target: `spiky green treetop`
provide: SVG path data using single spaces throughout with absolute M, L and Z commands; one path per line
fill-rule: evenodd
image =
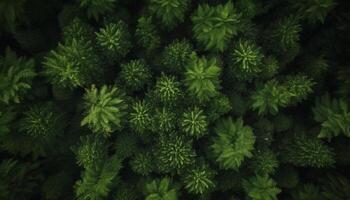
M 203 110 L 202 110 L 197 107 L 195 107 L 195 108 L 187 112 L 184 112 L 180 124 L 182 131 L 186 134 L 190 136 L 197 137 L 197 138 L 202 137 L 202 136 L 207 134 L 207 125 L 208 127 L 207 117 L 204 115 Z
M 169 109 L 165 107 L 160 108 L 162 109 L 156 109 L 154 119 L 154 125 L 153 125 L 158 132 L 159 133 L 167 133 L 175 129 L 176 125 L 176 122 L 177 118 L 176 114 Z
M 150 0 L 150 4 L 149 7 L 152 13 L 158 18 L 159 18 L 164 25 L 169 28 L 172 28 L 177 24 L 183 21 L 185 13 L 189 7 L 190 0 Z
M 283 157 L 286 161 L 291 163 L 295 165 L 295 166 L 308 167 L 321 168 L 332 167 L 335 163 L 333 150 L 317 138 L 310 137 L 303 135 L 298 135 L 293 138 L 288 145 L 283 148 L 285 148 Z
M 145 198 L 145 200 L 176 200 L 178 199 L 177 188 L 173 186 L 173 184 L 169 177 L 166 177 L 162 179 L 157 179 L 146 183 L 144 190 Z
M 299 1 L 293 2 L 293 6 L 303 18 L 306 18 L 309 22 L 313 23 L 320 22 L 320 23 L 324 23 L 326 17 L 329 12 L 335 7 L 336 3 L 335 1 L 331 0 L 301 0 L 303 1 Z
M 155 25 L 152 22 L 152 17 L 147 17 L 143 16 L 138 19 L 137 27 L 136 25 L 135 37 L 137 38 L 138 44 L 147 50 L 147 52 L 151 52 L 156 49 L 160 46 L 161 40 L 158 32 Z
M 130 39 L 130 35 L 127 29 L 127 25 L 123 21 L 119 20 L 118 22 L 114 23 L 108 23 L 97 32 L 96 31 L 96 36 L 97 44 L 101 47 L 103 52 L 107 58 L 113 61 L 118 60 L 126 55 L 130 50 L 131 46 Z
M 125 84 L 126 88 L 132 91 L 136 91 L 141 89 L 149 82 L 151 77 L 151 73 L 149 69 L 149 66 L 144 62 L 146 61 L 142 60 L 138 59 L 139 60 L 132 60 L 127 63 L 123 63 L 121 66 L 121 71 L 119 74 L 119 79 L 122 80 L 123 84 Z
M 203 194 L 207 192 L 215 187 L 215 184 L 213 179 L 215 174 L 214 173 L 207 165 L 203 164 L 200 165 L 195 167 L 186 172 L 183 179 L 184 179 L 185 187 L 190 193 L 197 194 Z
M 80 4 L 81 7 L 86 9 L 87 11 L 88 17 L 93 18 L 96 20 L 98 20 L 102 14 L 103 15 L 109 13 L 111 13 L 115 7 L 115 2 L 116 4 L 117 0 L 79 0 Z
M 127 105 L 124 96 L 123 92 L 116 86 L 110 86 L 104 85 L 99 89 L 92 85 L 90 89 L 87 89 L 84 98 L 84 117 L 81 123 L 82 127 L 83 126 L 87 125 L 93 132 L 107 136 L 109 136 L 112 132 L 121 127 L 121 124 L 126 113 Z
M 80 40 L 73 39 L 72 41 L 64 44 L 59 44 L 56 50 L 52 50 L 44 59 L 43 65 L 45 70 L 44 72 L 52 84 L 59 86 L 63 88 L 68 88 L 73 89 L 78 87 L 82 87 L 92 83 L 102 72 L 99 68 L 99 59 L 90 41 Z
M 237 119 L 235 122 L 231 117 L 220 120 L 216 125 L 215 130 L 216 135 L 214 138 L 211 147 L 215 156 L 216 160 L 220 166 L 224 169 L 231 169 L 238 170 L 238 169 L 246 158 L 253 157 L 252 152 L 255 141 L 255 136 L 254 136 L 252 128 L 244 125 L 242 119 Z
M 191 58 L 191 62 L 187 68 L 185 75 L 185 84 L 189 93 L 195 97 L 199 101 L 205 101 L 215 96 L 219 93 L 220 86 L 220 82 L 219 77 L 221 72 L 221 68 L 219 67 L 216 59 L 212 58 L 208 60 L 207 58 L 203 57 L 199 57 L 194 53 L 192 53 Z
M 186 40 L 176 40 L 166 46 L 162 54 L 162 64 L 166 71 L 168 71 L 174 73 L 183 73 L 184 70 L 191 60 L 191 55 L 193 51 L 193 48 L 191 44 Z
M 275 25 L 275 26 L 272 31 L 272 35 L 271 36 L 277 45 L 281 50 L 286 51 L 298 45 L 299 39 L 299 34 L 301 30 L 301 27 L 296 18 L 297 17 L 291 16 L 286 16 L 288 17 L 281 18 Z
M 267 149 L 268 150 L 261 150 L 255 153 L 254 157 L 251 163 L 251 166 L 255 173 L 258 174 L 262 175 L 269 174 L 273 174 L 277 168 L 278 168 L 279 164 L 276 154 L 272 151 Z
M 132 159 L 130 164 L 132 169 L 134 172 L 145 176 L 152 172 L 153 168 L 154 168 L 153 163 L 153 159 L 152 154 L 151 154 L 148 152 L 142 152 L 137 154 L 132 158 Z
M 77 164 L 80 166 L 84 167 L 85 169 L 89 169 L 95 167 L 101 163 L 107 156 L 107 148 L 106 141 L 101 136 L 97 135 L 88 135 L 80 138 L 80 144 L 77 146 L 73 148 L 73 150 L 76 156 Z
M 250 178 L 243 181 L 243 187 L 246 193 L 249 200 L 278 200 L 277 196 L 281 191 L 277 186 L 276 182 L 272 179 L 266 175 L 260 176 L 261 175 L 257 175 L 255 176 Z
M 63 113 L 59 112 L 55 105 L 49 102 L 45 104 L 39 104 L 34 106 L 24 113 L 24 117 L 20 124 L 20 130 L 33 137 L 44 139 L 50 139 L 55 136 L 62 134 L 64 129 L 64 122 L 63 124 L 64 117 Z
M 193 28 L 194 35 L 197 41 L 204 46 L 206 50 L 220 51 L 221 52 L 225 50 L 230 39 L 237 34 L 238 30 L 238 25 L 240 21 L 241 15 L 235 8 L 232 2 L 228 1 L 225 5 L 210 6 L 207 4 L 203 4 L 199 5 L 197 9 L 192 16 Z
M 230 65 L 233 71 L 233 74 L 237 79 L 242 80 L 249 79 L 256 76 L 259 73 L 263 70 L 262 60 L 263 56 L 260 49 L 255 44 L 250 41 L 246 41 L 240 40 L 234 47 L 232 52 L 230 55 Z
M 17 57 L 16 53 L 9 48 L 6 48 L 5 57 L 0 56 L 0 102 L 7 104 L 11 102 L 19 103 L 25 94 L 31 89 L 31 85 L 32 81 L 37 74 L 34 68 L 35 64 L 33 59 L 27 59 L 23 57 Z
M 173 103 L 177 101 L 180 97 L 181 92 L 180 87 L 180 82 L 177 81 L 174 76 L 165 75 L 163 72 L 162 74 L 158 80 L 156 81 L 155 90 L 155 94 L 159 99 L 160 101 L 166 105 L 172 104 Z
M 325 138 L 330 139 L 339 135 L 342 134 L 350 138 L 350 113 L 348 110 L 348 106 L 347 102 L 343 99 L 331 99 L 328 93 L 322 96 L 316 99 L 315 105 L 312 109 L 314 116 L 315 121 L 321 123 L 321 130 L 317 137 L 321 138 Z
M 149 104 L 147 102 L 143 101 L 137 101 L 139 102 L 135 102 L 131 107 L 130 115 L 129 118 L 129 122 L 131 129 L 135 131 L 137 133 L 143 134 L 144 133 L 148 130 L 149 130 L 153 129 L 151 128 L 153 121 L 153 117 L 151 113 L 151 108 Z
M 160 138 L 156 152 L 155 156 L 158 160 L 158 163 L 160 170 L 180 170 L 187 166 L 188 166 L 194 162 L 194 158 L 196 155 L 192 147 L 192 141 L 186 138 L 181 136 L 175 136 L 174 133 L 169 136 L 165 136 Z

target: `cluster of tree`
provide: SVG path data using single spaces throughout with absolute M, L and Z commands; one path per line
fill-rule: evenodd
M 350 1 L 344 0 L 87 0 L 0 0 L 0 199 L 9 200 L 45 199 L 50 200 L 138 200 L 217 199 L 240 200 L 341 200 L 350 199 L 350 175 L 347 169 L 350 165 L 350 112 L 348 108 L 350 93 L 350 50 Z

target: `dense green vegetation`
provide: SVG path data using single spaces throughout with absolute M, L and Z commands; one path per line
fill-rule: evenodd
M 0 200 L 202 200 L 350 200 L 350 59 L 350 1 L 346 0 L 49 0 L 0 0 Z

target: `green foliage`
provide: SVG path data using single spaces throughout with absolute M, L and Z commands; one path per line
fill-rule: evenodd
M 151 108 L 149 104 L 147 102 L 143 101 L 136 101 L 131 107 L 130 115 L 129 118 L 129 122 L 131 129 L 135 131 L 136 133 L 143 134 L 147 131 L 151 129 L 150 125 L 151 126 L 153 122 L 153 121 L 151 113 Z
M 0 200 L 29 200 L 34 199 L 57 200 L 175 200 L 179 199 L 284 200 L 350 200 L 350 183 L 347 168 L 350 164 L 350 116 L 348 106 L 350 94 L 350 42 L 350 1 L 340 0 L 123 0 L 0 0 Z
M 161 180 L 157 179 L 146 183 L 144 187 L 145 200 L 177 200 L 178 198 L 177 190 L 172 184 L 171 180 L 168 178 L 162 178 Z
M 259 115 L 262 115 L 268 113 L 275 115 L 278 113 L 280 108 L 286 107 L 292 104 L 298 103 L 305 99 L 306 99 L 307 95 L 313 91 L 311 87 L 315 84 L 311 79 L 306 76 L 302 75 L 295 75 L 291 76 L 287 76 L 285 82 L 281 83 L 274 79 L 271 80 L 265 83 L 262 87 L 257 89 L 251 96 L 252 102 L 251 106 L 253 110 L 257 110 Z
M 234 122 L 231 117 L 220 120 L 215 127 L 215 132 L 217 135 L 214 139 L 211 147 L 215 156 L 217 161 L 223 169 L 233 169 L 238 170 L 245 158 L 249 158 L 253 156 L 252 155 L 253 146 L 255 142 L 255 137 L 252 128 L 244 125 L 242 119 L 238 119 Z
M 79 0 L 80 4 L 80 8 L 81 7 L 87 10 L 87 13 L 89 18 L 93 18 L 96 20 L 98 20 L 102 14 L 103 15 L 104 15 L 113 11 L 115 7 L 115 2 L 116 4 L 117 0 Z
M 36 74 L 34 70 L 34 59 L 27 59 L 23 57 L 17 57 L 16 53 L 9 48 L 7 48 L 4 57 L 0 57 L 0 101 L 6 103 L 4 104 L 8 104 L 11 102 L 20 103 L 21 98 L 32 88 L 31 83 Z
M 239 40 L 238 42 L 230 52 L 229 56 L 230 64 L 231 69 L 232 67 L 233 74 L 237 79 L 242 80 L 248 80 L 254 77 L 263 70 L 262 60 L 263 56 L 259 47 L 256 46 L 253 42 L 249 41 Z
M 281 49 L 282 51 L 286 51 L 294 47 L 298 44 L 299 40 L 299 34 L 301 30 L 301 27 L 296 18 L 292 16 L 288 16 L 280 19 L 273 28 L 272 31 L 271 36 L 274 41 L 275 44 L 276 42 L 277 47 Z
M 58 109 L 54 105 L 54 104 L 49 102 L 45 104 L 38 104 L 31 107 L 28 111 L 24 112 L 24 116 L 20 123 L 20 131 L 24 132 L 32 137 L 44 140 L 48 140 L 52 139 L 56 136 L 62 135 L 64 128 L 64 117 L 63 113 L 59 112 Z
M 175 129 L 176 123 L 174 123 L 176 120 L 176 115 L 170 110 L 164 107 L 160 108 L 162 109 L 157 109 L 155 112 L 154 120 L 156 131 L 157 129 L 160 133 L 164 133 L 169 132 Z
M 287 95 L 291 96 L 290 102 L 293 103 L 301 102 L 301 101 L 306 99 L 308 94 L 309 94 L 313 91 L 312 88 L 312 87 L 314 84 L 313 80 L 304 75 L 298 74 L 300 75 L 287 76 L 286 79 L 283 84 L 284 84 L 285 87 L 289 94 Z
M 128 90 L 132 91 L 136 91 L 140 90 L 149 82 L 151 77 L 151 73 L 149 69 L 149 67 L 145 62 L 144 60 L 138 60 L 140 59 L 136 60 L 132 60 L 127 63 L 122 64 L 121 66 L 121 70 L 119 74 L 119 78 L 123 83 Z
M 175 102 L 179 99 L 181 90 L 180 89 L 180 82 L 176 81 L 174 76 L 172 76 L 166 75 L 162 73 L 161 77 L 158 79 L 157 79 L 155 87 L 155 94 L 159 99 L 160 101 L 166 105 L 167 105 L 171 104 Z
M 0 113 L 0 137 L 1 135 L 5 135 L 11 132 L 11 127 L 10 125 L 11 123 L 14 119 L 16 115 L 16 114 L 13 110 L 9 109 L 1 108 Z
M 285 149 L 283 155 L 283 159 L 297 166 L 304 167 L 322 168 L 326 167 L 330 167 L 335 164 L 334 155 L 332 149 L 323 143 L 319 139 L 305 136 L 306 135 L 300 135 L 293 138 L 288 145 L 285 145 Z
M 192 141 L 185 138 L 181 136 L 177 136 L 174 133 L 168 136 L 161 137 L 158 143 L 156 151 L 155 156 L 158 160 L 158 167 L 163 171 L 180 170 L 189 165 L 193 163 L 193 160 L 196 155 L 192 147 Z
M 104 85 L 98 90 L 94 85 L 89 89 L 87 89 L 84 98 L 84 108 L 85 110 L 84 114 L 84 118 L 81 123 L 82 126 L 88 125 L 88 126 L 93 132 L 101 134 L 108 136 L 114 131 L 119 128 L 120 128 L 123 118 L 126 114 L 127 105 L 124 95 L 120 89 L 116 86 L 108 86 Z
M 15 0 L 17 1 L 9 0 L 2 0 L 0 3 L 0 22 L 2 25 L 0 28 L 0 30 L 4 30 L 10 32 L 15 32 L 15 31 L 17 27 L 24 19 L 24 9 L 26 2 L 26 0 Z
M 127 29 L 127 25 L 122 21 L 120 20 L 116 23 L 109 23 L 104 26 L 100 28 L 98 32 L 96 32 L 96 36 L 97 44 L 101 47 L 104 54 L 109 60 L 119 60 L 119 59 L 124 57 L 130 50 L 131 46 L 130 39 L 130 35 Z
M 307 19 L 309 22 L 314 23 L 319 22 L 324 23 L 326 17 L 329 12 L 333 9 L 336 4 L 333 0 L 300 0 L 302 1 L 297 1 L 293 2 L 293 6 L 297 9 L 299 13 L 302 17 Z
M 273 79 L 265 83 L 263 87 L 254 92 L 251 97 L 252 101 L 252 105 L 251 106 L 253 110 L 257 110 L 259 115 L 262 115 L 267 113 L 276 114 L 279 112 L 279 108 L 282 107 L 286 107 L 289 102 L 290 96 L 287 94 L 288 92 L 285 87 L 281 86 L 277 81 Z
M 185 73 L 185 84 L 189 93 L 193 95 L 197 99 L 200 101 L 205 101 L 214 96 L 218 94 L 218 90 L 220 89 L 220 82 L 219 77 L 221 72 L 221 68 L 219 67 L 216 59 L 212 58 L 209 60 L 204 57 L 199 58 L 194 52 L 191 56 L 191 62 L 187 69 Z
M 264 57 L 262 63 L 263 67 L 262 69 L 261 76 L 268 79 L 273 77 L 278 73 L 279 65 L 278 61 L 274 57 L 270 56 L 266 57 Z
M 151 154 L 147 152 L 140 152 L 133 157 L 130 163 L 131 167 L 132 170 L 136 173 L 145 176 L 152 172 L 154 167 L 153 164 L 153 158 Z
M 38 165 L 34 163 L 33 164 L 27 163 L 22 163 L 18 161 L 11 159 L 3 159 L 0 164 L 0 199 L 13 200 L 24 200 L 34 192 L 33 190 L 37 187 L 38 181 L 40 180 L 39 177 L 34 177 L 32 173 L 38 168 Z
M 230 39 L 237 34 L 241 15 L 236 10 L 232 2 L 228 1 L 225 5 L 210 6 L 207 4 L 199 5 L 197 9 L 192 16 L 193 28 L 194 35 L 197 41 L 205 47 L 205 50 L 212 50 L 221 52 L 225 50 Z
M 213 179 L 214 177 L 214 172 L 206 165 L 202 164 L 190 169 L 186 172 L 184 176 L 183 181 L 188 192 L 195 194 L 199 194 L 201 195 L 207 192 L 215 187 L 215 184 Z
M 89 169 L 94 167 L 99 164 L 106 159 L 107 155 L 107 148 L 106 141 L 98 135 L 88 135 L 80 138 L 80 143 L 78 147 L 73 148 L 73 150 L 76 156 L 77 162 L 78 165 L 84 167 L 85 169 Z
M 126 158 L 131 156 L 136 152 L 138 147 L 137 144 L 137 138 L 133 135 L 127 132 L 126 133 L 122 133 L 117 136 L 115 145 L 114 146 L 116 154 L 117 157 L 122 158 Z
M 298 190 L 293 193 L 292 194 L 293 200 L 324 200 L 324 199 L 321 194 L 320 188 L 316 186 L 313 184 L 306 184 L 296 189 Z
M 112 188 L 118 180 L 118 174 L 121 168 L 122 168 L 121 159 L 116 156 L 111 156 L 113 157 L 108 158 L 105 162 L 92 168 L 86 169 L 83 173 L 80 180 L 76 181 L 75 188 L 76 199 L 81 200 L 102 200 L 106 198 L 110 193 Z
M 202 110 L 197 107 L 196 107 L 191 110 L 183 113 L 181 120 L 181 129 L 186 135 L 198 138 L 203 136 L 208 133 L 207 132 L 207 128 L 208 124 L 207 119 Z
M 143 16 L 138 19 L 138 20 L 135 33 L 136 39 L 137 37 L 138 44 L 147 50 L 147 52 L 151 52 L 156 49 L 160 46 L 161 40 L 158 32 L 156 27 L 152 22 L 152 17 L 147 17 Z
M 313 112 L 315 121 L 321 123 L 321 130 L 318 136 L 320 138 L 326 138 L 330 139 L 334 137 L 338 136 L 343 133 L 345 136 L 350 137 L 350 112 L 348 111 L 348 107 L 347 102 L 343 99 L 333 99 L 327 94 L 321 97 L 316 99 L 315 105 L 312 110 Z
M 190 63 L 191 59 L 191 55 L 193 51 L 193 48 L 191 44 L 186 40 L 176 40 L 166 46 L 162 54 L 162 64 L 166 71 L 172 72 L 175 73 L 182 73 L 187 65 Z
M 139 195 L 137 193 L 136 195 L 135 188 L 131 186 L 129 185 L 131 184 L 123 183 L 125 184 L 120 184 L 117 189 L 117 190 L 113 196 L 114 196 L 113 200 L 137 200 Z
M 350 182 L 346 177 L 339 175 L 327 175 L 322 181 L 322 194 L 325 198 L 327 200 L 338 200 L 349 199 L 350 197 Z
M 281 191 L 277 186 L 275 181 L 267 176 L 267 175 L 263 176 L 257 175 L 256 176 L 243 181 L 243 186 L 246 193 L 248 197 L 248 199 L 253 200 L 277 200 L 277 196 Z
M 150 3 L 149 8 L 154 15 L 161 20 L 161 21 L 166 27 L 171 28 L 172 28 L 179 23 L 184 21 L 184 17 L 185 13 L 189 7 L 190 0 L 150 0 Z
M 269 150 L 262 150 L 260 151 L 259 151 L 255 154 L 251 163 L 251 166 L 255 173 L 258 174 L 262 175 L 269 174 L 273 174 L 278 167 L 279 165 L 276 154 L 273 151 Z
M 217 96 L 216 96 L 209 102 L 208 103 L 206 111 L 208 117 L 208 121 L 212 122 L 216 120 L 221 116 L 230 112 L 233 106 L 232 106 L 230 101 L 228 97 L 224 95 L 220 94 Z
M 62 36 L 65 43 L 69 43 L 73 41 L 74 39 L 79 40 L 92 40 L 94 37 L 94 31 L 92 27 L 88 24 L 84 22 L 80 19 L 78 18 L 74 18 L 67 26 L 63 27 Z
M 101 74 L 101 70 L 98 65 L 99 64 L 99 60 L 94 49 L 92 44 L 90 41 L 80 40 L 73 39 L 72 41 L 64 44 L 59 44 L 56 50 L 52 50 L 44 59 L 43 65 L 45 70 L 44 73 L 48 78 L 52 84 L 59 86 L 63 88 L 68 88 L 73 89 L 79 87 L 85 86 L 90 84 L 99 77 L 99 74 Z

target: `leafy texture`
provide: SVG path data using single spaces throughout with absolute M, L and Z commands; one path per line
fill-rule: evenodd
M 153 118 L 152 118 L 150 105 L 147 102 L 143 101 L 138 101 L 133 104 L 131 108 L 132 110 L 130 113 L 129 122 L 131 129 L 135 131 L 137 133 L 143 134 L 144 133 L 148 130 L 150 130 L 153 122 Z
M 162 138 L 161 138 L 159 142 L 156 154 L 156 158 L 158 159 L 159 167 L 163 170 L 167 171 L 174 170 L 178 170 L 182 169 L 192 163 L 193 163 L 193 159 L 196 155 L 193 149 L 192 148 L 192 142 L 188 140 L 187 141 L 184 137 L 176 136 L 166 136 Z
M 260 50 L 255 44 L 250 41 L 244 41 L 240 40 L 235 46 L 229 56 L 230 56 L 230 62 L 229 62 L 233 71 L 234 76 L 238 79 L 242 80 L 249 79 L 255 76 L 262 71 L 262 60 L 263 56 L 260 51 Z
M 27 93 L 31 88 L 31 83 L 36 74 L 34 70 L 34 60 L 21 57 L 18 58 L 16 54 L 11 49 L 7 48 L 6 51 L 5 57 L 0 57 L 0 64 L 1 68 L 0 73 L 0 101 L 9 104 L 10 102 L 14 102 L 19 103 L 23 95 Z
M 315 105 L 312 110 L 313 110 L 314 116 L 315 121 L 321 123 L 321 130 L 318 136 L 320 138 L 326 138 L 330 139 L 339 135 L 342 134 L 350 138 L 350 124 L 349 126 L 350 118 L 350 113 L 348 110 L 348 105 L 344 99 L 333 99 L 327 94 L 317 99 L 316 100 Z
M 76 153 L 77 164 L 85 168 L 86 169 L 90 169 L 101 163 L 107 156 L 106 142 L 104 139 L 97 135 L 88 135 L 84 137 L 81 137 L 79 146 L 75 147 L 74 149 L 75 155 Z
M 222 51 L 227 48 L 227 44 L 232 37 L 236 35 L 238 31 L 238 25 L 241 16 L 234 7 L 233 3 L 229 1 L 224 5 L 210 6 L 206 4 L 199 5 L 197 9 L 192 16 L 192 21 L 194 25 L 193 30 L 196 40 L 204 46 L 206 50 Z
M 177 193 L 177 189 L 172 186 L 172 183 L 170 179 L 168 178 L 164 178 L 160 180 L 154 180 L 150 182 L 146 183 L 145 188 L 145 200 L 177 200 L 178 198 Z
M 267 176 L 262 176 L 256 175 L 256 176 L 243 181 L 243 186 L 246 193 L 248 197 L 248 199 L 255 200 L 278 200 L 277 196 L 281 191 L 277 186 L 275 181 Z
M 125 112 L 127 105 L 125 102 L 124 96 L 120 89 L 116 86 L 109 87 L 105 85 L 98 89 L 94 86 L 87 90 L 84 96 L 84 105 L 85 111 L 84 118 L 81 123 L 82 126 L 87 125 L 94 132 L 103 134 L 107 136 L 121 126 L 121 123 L 126 113 Z
M 110 23 L 105 25 L 104 27 L 100 28 L 99 32 L 96 33 L 96 37 L 97 43 L 101 48 L 105 56 L 110 60 L 117 60 L 125 56 L 129 51 L 131 47 L 130 39 L 129 38 L 130 36 L 125 23 L 121 20 L 116 23 Z
M 74 88 L 84 86 L 92 83 L 93 80 L 96 80 L 96 75 L 101 74 L 101 70 L 99 70 L 98 65 L 99 64 L 97 55 L 96 55 L 91 42 L 90 41 L 80 40 L 73 39 L 71 42 L 64 44 L 59 44 L 56 50 L 52 50 L 45 58 L 43 63 L 45 70 L 45 75 L 49 78 L 51 83 L 60 87 L 73 89 Z
M 76 198 L 80 200 L 101 200 L 106 198 L 110 193 L 113 186 L 118 178 L 118 173 L 122 166 L 121 164 L 121 160 L 115 156 L 112 156 L 103 163 L 93 168 L 86 169 L 82 175 L 81 180 L 76 181 L 75 190 Z
M 190 0 L 150 0 L 150 4 L 149 7 L 151 11 L 156 17 L 160 19 L 163 24 L 167 27 L 171 28 L 177 24 L 178 23 L 183 21 L 185 13 L 189 6 Z
M 213 181 L 214 174 L 212 170 L 207 167 L 209 166 L 203 165 L 199 165 L 192 169 L 191 169 L 187 172 L 186 173 L 184 177 L 185 188 L 191 193 L 198 194 L 203 194 L 207 192 L 215 186 L 215 185 Z
M 190 136 L 193 136 L 198 138 L 206 134 L 207 132 L 207 128 L 208 124 L 206 116 L 203 114 L 203 110 L 198 109 L 200 108 L 195 107 L 193 110 L 183 113 L 182 120 L 181 118 L 181 123 L 182 131 L 185 133 Z
M 333 150 L 316 138 L 308 137 L 304 135 L 300 135 L 295 137 L 286 147 L 284 157 L 287 161 L 297 166 L 306 167 L 308 166 L 316 168 L 329 167 L 335 163 Z
M 177 73 L 182 73 L 187 65 L 190 63 L 191 59 L 191 55 L 193 51 L 193 48 L 191 44 L 186 40 L 175 40 L 167 46 L 165 48 L 162 54 L 162 64 L 165 70 L 170 72 Z
M 145 62 L 146 61 L 140 60 L 131 60 L 130 62 L 122 64 L 121 67 L 121 71 L 119 75 L 120 79 L 130 91 L 136 91 L 141 89 L 150 81 L 151 75 L 149 68 Z
M 117 0 L 79 0 L 80 4 L 80 6 L 86 9 L 87 11 L 88 16 L 97 20 L 100 16 L 104 14 L 111 13 L 115 7 L 115 2 L 116 4 Z
M 218 94 L 218 90 L 220 89 L 219 79 L 221 68 L 219 67 L 216 59 L 212 59 L 208 60 L 205 57 L 199 58 L 193 53 L 191 56 L 191 63 L 187 69 L 185 73 L 185 83 L 189 92 L 194 95 L 196 99 L 200 101 L 204 101 Z
M 252 130 L 250 126 L 245 126 L 242 119 L 238 119 L 234 121 L 230 118 L 226 118 L 218 122 L 215 127 L 215 132 L 217 136 L 215 137 L 211 146 L 214 153 L 217 161 L 223 169 L 233 169 L 237 170 L 241 165 L 245 158 L 252 157 L 252 152 L 255 141 L 255 137 Z
M 139 45 L 146 49 L 149 53 L 150 52 L 154 50 L 160 46 L 160 37 L 155 25 L 152 22 L 152 18 L 143 16 L 138 19 L 137 27 L 136 28 L 135 35 L 137 39 Z
M 329 12 L 334 8 L 335 4 L 336 3 L 332 0 L 302 0 L 304 1 L 299 1 L 294 3 L 293 6 L 297 9 L 301 16 L 302 16 L 312 23 L 319 22 L 324 23 L 326 17 Z

